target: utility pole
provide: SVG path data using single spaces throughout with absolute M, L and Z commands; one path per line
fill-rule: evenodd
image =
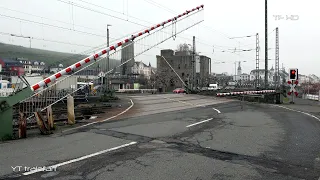
M 265 87 L 267 90 L 268 86 L 268 13 L 267 4 L 267 0 L 265 0 Z
M 193 91 L 195 87 L 195 51 L 196 53 L 195 44 L 195 36 L 193 36 L 193 46 L 192 61 L 192 87 Z
M 109 69 L 110 63 L 109 54 L 109 50 L 107 53 L 107 65 L 106 72 L 107 72 L 108 72 L 110 68 Z M 105 80 L 106 78 L 105 82 L 105 86 L 108 90 L 109 88 L 109 81 L 108 74 L 106 73 L 105 76 L 106 77 Z M 107 47 L 109 47 L 109 26 L 112 26 L 109 24 L 107 24 Z
M 237 77 L 236 64 L 237 61 L 235 61 L 235 71 L 234 82 L 236 82 L 237 81 L 236 77 Z
M 258 87 L 260 83 L 259 80 L 260 80 L 259 75 L 259 53 L 260 49 L 259 44 L 259 35 L 257 32 L 256 37 L 256 68 L 255 83 L 255 88 L 256 88 Z
M 275 68 L 276 84 L 276 88 L 278 88 L 280 84 L 279 71 L 279 35 L 278 26 L 276 29 L 276 42 L 275 57 Z

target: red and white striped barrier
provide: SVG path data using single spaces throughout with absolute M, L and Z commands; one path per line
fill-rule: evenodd
M 201 5 L 197 7 L 187 11 L 175 17 L 158 24 L 150 28 L 140 32 L 137 34 L 132 36 L 105 49 L 101 50 L 101 51 L 86 58 L 74 64 L 55 74 L 31 86 L 31 90 L 34 91 L 40 88 L 45 86 L 51 82 L 53 82 L 57 79 L 66 74 L 70 73 L 76 69 L 79 68 L 85 64 L 91 62 L 89 61 L 95 60 L 99 57 L 115 49 L 125 43 L 135 39 L 136 38 L 150 32 L 155 30 L 164 25 L 174 21 L 182 17 L 187 15 L 192 12 L 199 10 L 205 6 Z
M 219 97 L 224 96 L 229 96 L 236 95 L 251 94 L 257 94 L 272 93 L 277 91 L 274 90 L 264 90 L 260 91 L 248 91 L 238 92 L 222 93 L 217 93 L 216 97 L 217 96 Z

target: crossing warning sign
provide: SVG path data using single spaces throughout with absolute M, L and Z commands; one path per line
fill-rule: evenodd
M 293 92 L 297 97 L 298 95 L 298 93 L 295 88 L 298 83 L 298 81 L 296 80 L 291 80 L 293 81 L 288 81 L 288 83 L 290 86 L 290 92 L 289 90 L 288 95 L 291 95 Z

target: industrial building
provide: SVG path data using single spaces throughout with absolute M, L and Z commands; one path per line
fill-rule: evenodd
M 174 89 L 183 87 L 183 83 L 181 81 L 174 72 L 168 65 L 163 58 L 164 57 L 177 73 L 182 79 L 189 87 L 192 83 L 192 74 L 194 71 L 194 87 L 199 87 L 207 86 L 208 82 L 209 75 L 211 72 L 211 59 L 205 56 L 196 54 L 194 57 L 191 52 L 187 51 L 178 51 L 176 52 L 170 49 L 165 50 L 161 50 L 161 56 L 156 55 L 157 61 L 157 81 L 158 88 L 164 91 L 170 91 Z M 194 58 L 194 67 L 193 64 L 193 58 Z

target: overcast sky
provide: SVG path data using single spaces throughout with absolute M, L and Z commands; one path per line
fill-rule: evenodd
M 235 61 L 247 61 L 241 63 L 243 72 L 248 73 L 255 68 L 255 50 L 234 54 L 232 50 L 240 45 L 240 49 L 255 49 L 255 36 L 246 38 L 230 39 L 230 37 L 239 37 L 260 34 L 260 69 L 264 69 L 264 0 L 196 0 L 164 0 L 155 2 L 155 0 L 52 0 L 1 0 L 0 9 L 1 33 L 0 38 L 1 42 L 29 47 L 29 39 L 13 37 L 4 34 L 9 33 L 32 37 L 31 46 L 36 48 L 73 53 L 79 53 L 100 45 L 106 43 L 106 25 L 111 23 L 110 32 L 111 43 L 114 39 L 122 37 L 142 29 L 146 26 L 151 26 L 204 3 L 204 16 L 191 17 L 189 23 L 199 21 L 202 17 L 204 22 L 178 35 L 176 40 L 171 39 L 155 48 L 136 58 L 136 61 L 151 62 L 152 66 L 156 66 L 156 55 L 160 53 L 160 49 L 167 48 L 175 49 L 179 43 L 185 43 L 192 44 L 192 35 L 196 36 L 196 49 L 202 54 L 212 58 L 212 71 L 219 73 L 223 72 L 234 73 L 235 67 Z M 292 67 L 299 68 L 300 74 L 313 74 L 320 75 L 318 71 L 320 55 L 319 50 L 320 15 L 316 9 L 319 5 L 316 0 L 268 0 L 269 36 L 269 67 L 274 66 L 275 52 L 275 28 L 279 26 L 280 62 L 280 68 L 284 64 L 286 69 Z M 145 43 L 152 46 L 154 41 L 150 38 Z M 286 19 L 286 16 L 292 16 L 298 20 Z M 284 19 L 276 20 L 277 15 L 284 17 Z M 183 27 L 178 24 L 177 29 Z M 58 43 L 49 41 L 60 41 Z M 168 32 L 173 30 L 168 28 Z

